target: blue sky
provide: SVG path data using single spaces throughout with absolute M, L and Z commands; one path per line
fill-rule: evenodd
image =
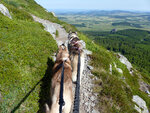
M 150 11 L 150 0 L 34 0 L 45 8 L 49 10 L 52 9 L 52 10 L 59 9 L 85 9 L 92 10 L 90 9 L 96 10 L 94 9 L 103 10 L 127 10 L 144 11 Z

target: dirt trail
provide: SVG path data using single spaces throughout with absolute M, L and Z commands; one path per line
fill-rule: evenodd
M 97 94 L 94 94 L 92 90 L 94 86 L 93 84 L 93 80 L 96 79 L 91 73 L 91 71 L 92 67 L 88 64 L 90 60 L 89 56 L 87 55 L 89 54 L 93 54 L 90 51 L 86 50 L 85 51 L 85 65 L 82 78 L 81 80 L 80 93 L 80 113 L 100 113 L 100 112 L 96 110 L 97 98 Z M 62 44 L 62 43 L 66 43 L 67 46 L 68 38 L 67 39 L 68 35 L 68 34 L 62 26 L 56 23 L 53 23 L 47 20 L 41 19 L 33 15 L 32 14 L 33 19 L 37 22 L 41 23 L 45 28 L 45 30 L 49 32 L 53 37 L 56 41 L 58 45 L 58 46 Z M 59 35 L 60 36 L 56 37 L 56 30 L 58 31 Z M 76 86 L 74 83 L 73 88 L 73 92 L 75 92 L 75 86 Z M 93 76 L 93 77 L 89 77 L 92 76 Z M 92 78 L 94 79 L 91 79 Z
M 33 19 L 37 22 L 41 23 L 45 28 L 45 30 L 49 32 L 53 37 L 56 41 L 58 45 L 58 46 L 62 44 L 62 43 L 66 43 L 66 42 L 68 39 L 67 40 L 68 34 L 62 26 L 56 23 L 53 23 L 47 20 L 42 19 L 33 15 L 32 14 Z M 56 35 L 56 33 L 56 29 L 58 32 L 58 37 L 56 37 L 55 33 Z

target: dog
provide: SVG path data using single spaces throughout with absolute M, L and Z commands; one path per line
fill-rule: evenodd
M 63 45 L 60 45 L 59 47 L 59 51 L 57 55 L 55 63 L 53 69 L 53 75 L 51 83 L 51 96 L 52 102 L 50 111 L 47 104 L 46 107 L 46 113 L 59 113 L 59 102 L 60 86 L 61 78 L 62 66 L 63 61 L 64 63 L 64 88 L 63 95 L 65 103 L 65 105 L 63 107 L 63 113 L 70 113 L 72 104 L 73 102 L 72 84 L 72 71 L 71 62 L 69 58 L 69 53 L 67 47 Z
M 78 38 L 80 37 L 77 36 L 77 32 L 71 32 L 70 30 L 68 37 L 68 41 L 69 39 L 68 43 L 68 47 L 70 55 L 71 62 L 72 66 L 72 80 L 75 84 L 76 83 L 77 77 L 78 60 L 78 55 L 80 51 L 80 82 L 81 80 L 84 67 L 84 62 L 85 60 L 84 55 L 85 57 L 84 52 L 83 50 L 85 46 L 85 42 L 84 42 Z

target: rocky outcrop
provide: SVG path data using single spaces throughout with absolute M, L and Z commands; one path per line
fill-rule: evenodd
M 150 90 L 149 92 L 150 88 L 150 84 L 149 86 L 148 84 L 141 80 L 139 80 L 140 89 L 139 87 L 139 89 L 144 92 L 147 93 L 150 98 Z
M 11 19 L 13 18 L 11 16 L 8 9 L 2 4 L 0 4 L 0 12 Z
M 123 74 L 123 73 L 122 69 L 121 69 L 117 67 L 116 63 L 114 63 L 114 66 L 119 73 Z
M 133 68 L 131 64 L 126 57 L 122 55 L 119 53 L 117 54 L 119 59 L 121 63 L 125 64 L 131 75 L 133 72 Z
M 55 13 L 53 12 L 51 12 L 54 17 L 56 17 Z
M 136 103 L 137 105 L 135 105 L 135 108 L 139 113 L 149 113 L 147 106 L 146 106 L 146 102 L 140 97 L 138 95 L 134 95 L 132 101 Z M 138 105 L 138 106 L 137 106 Z

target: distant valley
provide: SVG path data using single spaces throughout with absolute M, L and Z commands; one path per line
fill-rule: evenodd
M 146 12 L 138 12 L 120 11 L 87 11 L 75 12 L 71 11 L 67 13 L 63 12 L 57 12 L 57 14 L 59 18 L 60 19 L 76 26 L 79 30 L 84 31 L 109 31 L 115 28 L 115 29 L 119 30 L 128 29 L 141 29 L 150 30 L 150 13 Z
M 146 73 L 150 76 L 150 24 L 150 13 L 148 12 L 140 12 L 120 11 L 91 11 L 71 12 L 71 11 L 67 13 L 63 12 L 64 13 L 57 13 L 58 17 L 62 20 L 67 22 L 75 26 L 82 32 L 97 43 L 108 49 L 116 52 L 120 52 L 128 58 L 130 62 L 134 64 L 141 72 Z

